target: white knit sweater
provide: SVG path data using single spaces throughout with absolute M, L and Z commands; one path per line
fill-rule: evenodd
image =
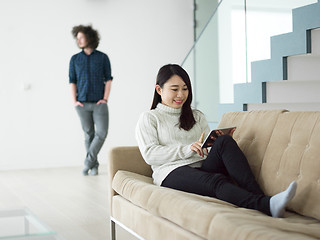
M 138 121 L 136 128 L 136 137 L 140 151 L 145 161 L 152 167 L 153 173 L 152 177 L 156 185 L 161 185 L 162 182 L 171 171 L 181 166 L 188 165 L 195 167 L 200 167 L 203 158 L 190 149 L 192 144 L 198 140 L 203 132 L 205 132 L 205 137 L 209 132 L 209 127 L 204 115 L 199 110 L 193 110 L 193 112 L 196 122 L 192 129 L 188 131 L 179 128 L 179 120 L 181 112 L 181 109 L 175 109 L 159 103 L 155 109 L 142 113 Z

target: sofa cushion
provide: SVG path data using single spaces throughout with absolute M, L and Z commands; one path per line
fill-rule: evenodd
M 161 217 L 156 216 L 152 214 L 146 210 L 139 207 L 133 204 L 118 194 L 112 198 L 113 212 L 112 216 L 116 219 L 118 224 L 121 223 L 127 228 L 134 230 L 134 232 L 144 239 L 157 240 L 171 239 L 178 240 L 204 240 L 204 239 L 177 225 Z M 127 239 L 120 236 L 116 239 Z
M 287 188 L 291 181 L 297 180 L 298 186 L 296 195 L 290 203 L 288 207 L 298 213 L 308 216 L 316 218 L 320 220 L 320 133 L 320 112 L 287 112 L 280 115 L 275 127 L 263 160 L 260 175 L 258 180 L 264 191 L 269 195 L 273 195 Z
M 235 211 L 233 205 L 217 199 L 187 193 L 167 188 L 157 186 L 152 183 L 152 179 L 135 173 L 124 171 L 118 171 L 115 176 L 112 184 L 113 188 L 117 193 L 136 205 L 146 210 L 156 216 L 163 217 L 188 230 L 204 238 L 208 238 L 209 227 L 214 215 L 220 212 L 226 212 Z
M 259 215 L 253 215 L 238 213 L 226 213 L 224 214 L 217 214 L 212 222 L 212 232 L 209 233 L 210 239 L 229 240 L 229 239 L 246 240 L 257 240 L 255 239 L 264 240 L 281 240 L 285 239 L 296 240 L 311 240 L 320 239 L 320 222 L 311 218 L 307 218 L 288 212 L 285 219 L 268 217 Z
M 135 173 L 123 171 L 118 171 L 113 180 L 113 189 L 124 198 L 136 205 L 146 210 L 156 216 L 165 218 L 197 235 L 207 239 L 214 239 L 215 235 L 218 239 L 228 239 L 228 237 L 220 238 L 220 236 L 228 236 L 228 232 L 230 234 L 230 229 L 239 228 L 238 231 L 242 231 L 243 237 L 247 234 L 245 229 L 241 229 L 241 224 L 237 226 L 237 221 L 232 220 L 237 218 L 249 226 L 251 230 L 257 228 L 257 230 L 262 229 L 261 231 L 271 231 L 274 227 L 280 232 L 285 232 L 280 236 L 287 236 L 289 240 L 292 233 L 286 233 L 287 230 L 303 234 L 305 231 L 319 233 L 315 229 L 320 229 L 320 224 L 313 220 L 306 220 L 306 218 L 287 212 L 285 216 L 290 218 L 282 219 L 275 219 L 265 215 L 257 211 L 242 208 L 238 208 L 231 204 L 214 198 L 206 197 L 157 186 L 152 184 L 152 179 Z M 307 223 L 298 228 L 295 226 L 299 222 Z M 217 216 L 224 224 L 217 220 Z M 248 238 L 252 240 L 258 238 Z

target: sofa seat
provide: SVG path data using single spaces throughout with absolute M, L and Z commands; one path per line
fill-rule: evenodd
M 215 217 L 213 222 L 214 228 L 210 236 L 216 236 L 216 238 L 210 238 L 213 239 L 230 239 L 245 240 L 252 239 L 267 240 L 274 239 L 306 240 L 311 240 L 320 239 L 320 224 L 318 220 L 301 216 L 294 213 L 287 213 L 284 218 L 275 219 L 271 217 L 254 214 L 238 214 L 234 213 L 230 214 L 219 214 Z
M 119 170 L 113 178 L 112 187 L 120 196 L 115 196 L 113 214 L 121 219 L 121 209 L 117 209 L 116 204 L 117 201 L 127 201 L 139 208 L 145 209 L 146 214 L 150 214 L 159 218 L 168 220 L 172 223 L 179 226 L 183 229 L 187 229 L 196 236 L 206 239 L 293 239 L 320 239 L 320 223 L 318 220 L 299 215 L 291 212 L 286 212 L 285 218 L 276 219 L 265 215 L 257 211 L 237 207 L 228 203 L 214 198 L 206 197 L 157 186 L 152 183 L 152 178 L 128 171 Z M 135 221 L 131 220 L 127 222 L 137 222 L 142 225 L 143 220 Z M 128 211 L 123 216 L 123 222 L 128 216 Z M 137 227 L 132 228 L 137 230 Z

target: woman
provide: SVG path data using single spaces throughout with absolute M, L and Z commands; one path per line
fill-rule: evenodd
M 295 195 L 297 184 L 292 181 L 288 189 L 272 197 L 266 196 L 257 184 L 246 158 L 232 137 L 235 129 L 226 134 L 217 130 L 217 137 L 209 153 L 207 149 L 202 149 L 201 146 L 204 134 L 208 134 L 209 130 L 208 124 L 204 116 L 200 111 L 191 109 L 192 95 L 192 90 L 189 77 L 185 70 L 178 65 L 170 64 L 164 66 L 159 70 L 151 110 L 143 113 L 138 122 L 136 129 L 136 136 L 141 153 L 146 162 L 152 167 L 154 183 L 157 185 L 206 196 L 214 197 L 245 208 L 255 209 L 274 217 L 282 217 L 287 204 Z

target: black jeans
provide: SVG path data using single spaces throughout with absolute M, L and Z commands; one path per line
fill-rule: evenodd
M 193 168 L 189 166 L 182 166 L 172 171 L 164 180 L 161 185 L 162 186 L 201 195 L 215 197 L 241 207 L 258 210 L 268 215 L 271 215 L 269 205 L 270 197 L 265 195 L 256 181 L 245 156 L 232 137 L 228 135 L 225 135 L 218 137 L 211 149 L 208 156 L 204 161 L 201 168 Z

